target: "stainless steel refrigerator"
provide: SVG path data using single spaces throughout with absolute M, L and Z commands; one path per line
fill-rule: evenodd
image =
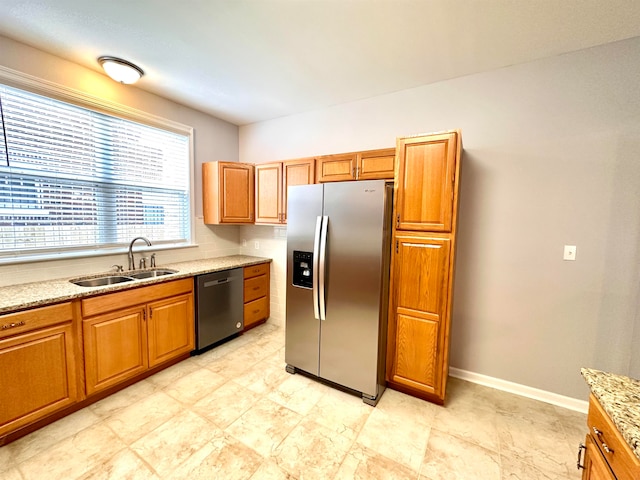
M 362 394 L 363 402 L 376 405 L 385 387 L 385 360 L 392 204 L 392 185 L 382 180 L 341 182 L 289 187 L 287 211 L 287 272 L 285 360 L 289 374 L 301 371 Z

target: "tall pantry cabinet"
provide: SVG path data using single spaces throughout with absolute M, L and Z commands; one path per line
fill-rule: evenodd
M 450 323 L 455 255 L 461 139 L 459 130 L 435 134 L 398 138 L 396 151 L 393 242 L 387 350 L 387 383 L 393 388 L 440 404 L 444 403 L 448 370 Z

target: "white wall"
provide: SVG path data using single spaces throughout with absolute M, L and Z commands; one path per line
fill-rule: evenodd
M 315 155 L 394 146 L 396 136 L 461 128 L 465 152 L 462 166 L 459 238 L 452 332 L 451 366 L 584 400 L 588 391 L 578 372 L 582 365 L 640 377 L 640 353 L 632 348 L 640 339 L 640 319 L 637 314 L 640 266 L 640 102 L 640 37 L 570 54 L 434 84 L 321 110 L 240 127 L 240 161 L 256 163 Z M 240 236 L 245 239 L 274 237 L 267 227 L 242 228 Z M 562 260 L 563 244 L 578 245 L 576 262 Z M 284 275 L 277 276 L 277 304 L 284 305 Z M 279 262 L 283 258 L 284 240 L 273 240 L 271 248 Z
M 239 253 L 238 237 L 239 229 L 235 226 L 206 226 L 202 220 L 201 163 L 208 161 L 221 160 L 238 161 L 238 127 L 211 116 L 141 90 L 133 86 L 120 85 L 104 75 L 4 37 L 0 37 L 0 66 L 4 67 L 114 102 L 190 126 L 194 128 L 194 160 L 195 181 L 193 197 L 196 220 L 195 238 L 199 247 L 161 251 L 157 255 L 159 264 Z M 71 260 L 48 261 L 0 266 L 0 286 L 105 271 L 113 264 L 127 264 L 126 253 L 117 255 Z

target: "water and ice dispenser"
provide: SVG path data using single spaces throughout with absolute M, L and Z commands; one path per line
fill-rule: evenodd
M 309 288 L 313 288 L 313 252 L 294 251 L 293 252 L 293 285 L 298 287 Z

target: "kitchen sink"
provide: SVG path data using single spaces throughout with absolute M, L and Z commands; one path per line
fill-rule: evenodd
M 178 272 L 174 270 L 164 269 L 158 269 L 154 270 L 129 273 L 127 275 L 135 279 L 141 279 L 150 278 L 167 275 L 174 274 Z
M 128 276 L 116 275 L 111 276 L 107 276 L 89 279 L 79 280 L 74 280 L 70 282 L 79 286 L 88 287 L 103 286 L 133 281 L 134 279 Z
M 70 280 L 70 282 L 83 287 L 89 287 L 104 286 L 144 279 L 146 279 L 178 273 L 176 270 L 164 269 L 160 268 L 156 269 L 143 271 L 136 272 L 138 271 L 125 272 L 125 274 L 119 275 L 110 275 L 94 278 L 90 278 Z

